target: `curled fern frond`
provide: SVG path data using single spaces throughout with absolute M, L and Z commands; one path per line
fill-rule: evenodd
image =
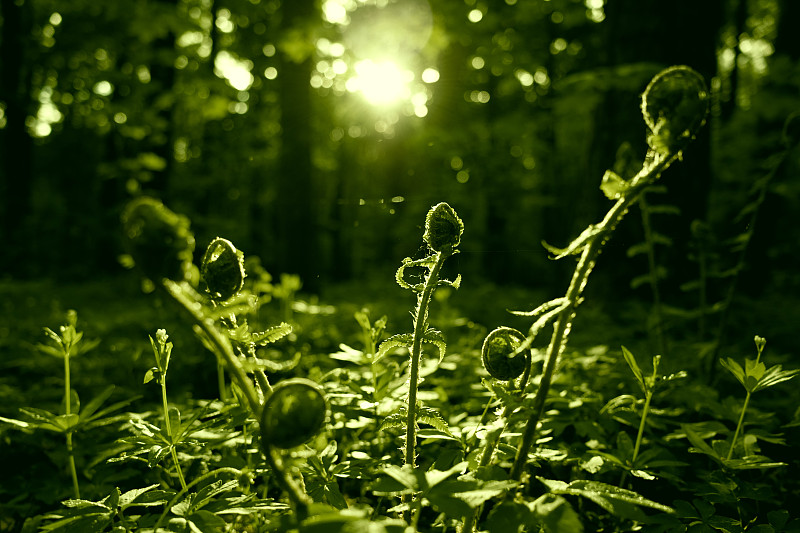
M 243 288 L 245 275 L 244 264 L 244 255 L 227 239 L 216 237 L 208 246 L 201 261 L 200 273 L 208 292 L 213 300 L 222 301 L 228 300 L 238 293 Z
M 127 252 L 132 258 L 134 263 L 148 279 L 154 282 L 159 282 L 163 279 L 182 281 L 188 278 L 192 263 L 195 240 L 190 228 L 190 223 L 187 217 L 175 213 L 169 209 L 159 200 L 149 197 L 139 197 L 128 203 L 122 215 L 123 241 Z
M 703 77 L 689 66 L 673 66 L 662 71 L 651 80 L 643 93 L 641 106 L 643 117 L 651 133 L 648 138 L 648 144 L 658 152 L 673 153 L 681 148 L 694 137 L 705 121 L 709 106 L 710 97 Z
M 507 327 L 499 327 L 491 332 L 484 341 L 481 352 L 482 360 L 484 367 L 491 376 L 502 381 L 511 381 L 520 376 L 530 366 L 531 356 L 529 349 L 518 353 L 518 349 L 525 339 L 525 335 L 515 329 Z
M 263 407 L 260 419 L 260 429 L 263 446 L 284 449 L 293 448 L 309 440 L 321 430 L 328 416 L 328 404 L 321 389 L 315 382 L 302 378 L 293 378 L 279 383 L 273 387 L 273 392 L 266 401 Z M 271 453 L 266 448 L 265 453 Z
M 442 202 L 432 207 L 429 211 L 426 217 L 425 228 L 423 239 L 433 251 L 440 252 L 445 249 L 454 250 L 459 244 L 464 228 L 463 222 L 458 216 L 453 208 L 446 203 Z

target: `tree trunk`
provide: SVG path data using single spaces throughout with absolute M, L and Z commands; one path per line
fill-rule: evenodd
M 0 130 L 0 195 L 3 199 L 1 227 L 4 251 L 0 255 L 0 271 L 14 275 L 24 275 L 26 264 L 26 252 L 29 248 L 30 238 L 27 221 L 31 198 L 32 166 L 31 162 L 32 144 L 25 122 L 31 108 L 31 74 L 28 44 L 31 40 L 31 16 L 30 3 L 11 0 L 2 0 L 0 6 L 3 23 L 2 28 L 2 46 L 0 50 L 0 102 L 4 103 L 5 127 Z
M 310 34 L 303 29 L 313 20 L 315 9 L 314 0 L 295 0 L 282 3 L 284 37 L 292 46 L 279 47 L 279 95 L 281 110 L 282 149 L 280 154 L 276 209 L 279 252 L 274 262 L 280 271 L 300 274 L 306 290 L 318 291 L 320 273 L 314 208 L 315 194 L 312 176 L 311 147 L 311 113 L 310 74 L 312 66 L 312 46 Z M 295 48 L 304 49 L 299 54 Z

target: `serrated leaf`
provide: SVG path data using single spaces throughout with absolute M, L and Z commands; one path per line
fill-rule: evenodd
M 406 418 L 403 414 L 399 413 L 394 413 L 384 418 L 379 427 L 379 431 L 384 431 L 390 429 L 404 429 L 406 426 Z
M 374 362 L 377 362 L 384 358 L 391 350 L 398 348 L 410 348 L 413 342 L 413 334 L 408 333 L 394 335 L 383 341 L 378 348 L 377 352 L 375 355 Z
M 417 406 L 416 418 L 418 422 L 427 424 L 444 433 L 452 437 L 453 436 L 446 421 L 438 411 L 424 406 Z
M 434 345 L 438 350 L 439 354 L 439 358 L 438 363 L 441 363 L 445 355 L 446 351 L 446 343 L 444 339 L 443 334 L 439 331 L 429 327 L 423 336 L 422 341 L 423 342 Z
M 288 335 L 292 332 L 292 326 L 287 323 L 283 322 L 278 325 L 270 328 L 262 332 L 252 333 L 251 342 L 261 346 L 275 342 Z

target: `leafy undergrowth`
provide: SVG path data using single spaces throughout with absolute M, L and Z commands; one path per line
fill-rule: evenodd
M 403 299 L 386 286 L 347 300 L 350 287 L 330 290 L 336 301 L 309 301 L 294 293 L 289 303 L 266 292 L 249 325 L 257 331 L 288 318 L 294 327 L 291 337 L 270 346 L 269 358 L 286 366 L 268 373 L 275 384 L 301 375 L 322 384 L 331 407 L 326 429 L 284 458 L 303 481 L 319 523 L 302 531 L 341 531 L 343 521 L 370 520 L 389 532 L 400 516 L 401 492 L 414 490 L 422 493 L 419 531 L 454 531 L 465 515 L 486 499 L 479 522 L 482 530 L 513 531 L 534 522 L 551 531 L 798 531 L 792 504 L 800 494 L 798 470 L 791 444 L 798 437 L 797 396 L 794 387 L 780 387 L 755 394 L 747 409 L 744 429 L 738 438 L 745 463 L 726 462 L 726 448 L 736 429 L 745 394 L 730 375 L 712 388 L 699 379 L 700 366 L 682 371 L 664 359 L 657 374 L 675 379 L 659 381 L 652 394 L 635 461 L 634 452 L 646 397 L 618 346 L 603 344 L 571 348 L 564 356 L 528 467 L 531 478 L 520 494 L 503 472 L 510 466 L 519 439 L 520 413 L 511 415 L 491 467 L 477 468 L 487 435 L 497 431 L 504 390 L 482 367 L 480 349 L 489 328 L 468 318 L 443 297 L 430 310 L 450 342 L 440 364 L 434 352 L 423 358 L 420 398 L 435 417 L 420 425 L 416 471 L 402 471 L 403 432 L 387 422 L 407 395 L 407 355 L 401 351 L 370 365 L 369 352 L 379 341 L 409 327 Z M 3 331 L 2 417 L 32 424 L 28 427 L 0 424 L 1 453 L 4 466 L 0 531 L 19 531 L 27 518 L 27 530 L 96 531 L 152 529 L 163 513 L 162 531 L 261 531 L 289 529 L 290 509 L 258 450 L 258 431 L 233 397 L 222 403 L 216 388 L 216 364 L 168 302 L 156 303 L 123 278 L 75 286 L 3 285 L 4 300 L 24 303 L 4 310 L 4 322 L 20 329 Z M 123 402 L 117 409 L 74 429 L 74 454 L 81 499 L 74 499 L 62 429 L 46 427 L 33 410 L 21 417 L 20 407 L 63 412 L 63 372 L 58 360 L 35 346 L 48 343 L 41 326 L 62 324 L 66 304 L 80 309 L 78 328 L 100 343 L 73 359 L 72 386 L 84 398 L 80 412 L 111 383 L 116 387 L 98 410 Z M 156 360 L 148 340 L 163 325 L 175 343 L 169 368 L 170 409 L 179 414 L 185 431 L 172 446 L 161 440 L 165 420 L 157 386 L 141 383 Z M 174 448 L 187 483 L 213 473 L 183 494 L 169 451 Z M 608 493 L 611 486 L 632 490 L 660 507 L 631 505 L 628 493 Z M 392 316 L 378 336 L 358 325 L 386 313 Z M 543 350 L 533 349 L 534 384 L 542 366 Z M 645 379 L 653 374 L 644 354 L 637 354 Z M 526 299 L 536 296 L 517 289 L 512 297 Z M 477 289 L 501 297 L 501 288 Z M 782 359 L 767 349 L 766 362 Z M 477 471 L 481 477 L 463 479 L 466 471 Z

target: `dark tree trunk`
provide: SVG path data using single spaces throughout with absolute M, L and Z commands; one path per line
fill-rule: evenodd
M 732 25 L 736 40 L 737 45 L 734 49 L 733 67 L 728 75 L 727 83 L 727 87 L 723 89 L 720 101 L 720 120 L 725 121 L 730 118 L 737 106 L 737 92 L 739 84 L 739 72 L 738 65 L 740 54 L 739 45 L 739 36 L 744 30 L 746 25 L 748 13 L 748 4 L 747 0 L 733 0 L 734 10 Z M 723 88 L 725 82 L 723 79 Z
M 153 96 L 151 104 L 155 109 L 157 105 L 158 120 L 164 125 L 162 129 L 155 129 L 154 134 L 150 139 L 150 150 L 164 161 L 164 168 L 152 172 L 152 181 L 144 186 L 167 202 L 171 199 L 167 197 L 169 178 L 174 165 L 173 145 L 174 141 L 174 115 L 175 103 L 172 98 L 164 97 L 174 91 L 175 79 L 176 75 L 174 66 L 175 56 L 175 41 L 176 37 L 172 30 L 152 42 L 153 55 L 153 62 L 150 68 L 151 72 L 151 82 L 159 89 Z M 158 0 L 156 12 L 163 12 L 168 16 L 173 16 L 178 7 L 178 0 Z
M 30 3 L 11 0 L 1 0 L 0 5 L 3 22 L 2 31 L 2 44 L 0 48 L 0 102 L 4 103 L 5 126 L 0 132 L 0 195 L 3 199 L 1 235 L 3 250 L 0 254 L 0 271 L 14 275 L 25 274 L 26 253 L 31 237 L 28 231 L 26 221 L 30 208 L 32 173 L 32 142 L 25 123 L 31 107 L 31 64 L 29 47 L 32 21 Z
M 800 3 L 795 0 L 780 0 L 778 2 L 780 9 L 777 32 L 777 36 L 775 40 L 774 47 L 777 54 L 782 54 L 787 56 L 796 62 L 800 59 L 800 32 L 797 31 L 800 20 Z
M 312 177 L 311 146 L 311 111 L 310 76 L 312 60 L 310 51 L 299 57 L 288 50 L 279 49 L 280 64 L 278 77 L 281 118 L 282 147 L 280 157 L 276 209 L 279 250 L 274 262 L 279 271 L 299 274 L 306 290 L 317 291 L 319 286 L 320 266 L 316 219 L 314 211 L 315 193 Z M 305 35 L 302 27 L 313 20 L 315 5 L 314 0 L 294 0 L 282 4 L 283 28 L 287 37 L 298 31 Z

